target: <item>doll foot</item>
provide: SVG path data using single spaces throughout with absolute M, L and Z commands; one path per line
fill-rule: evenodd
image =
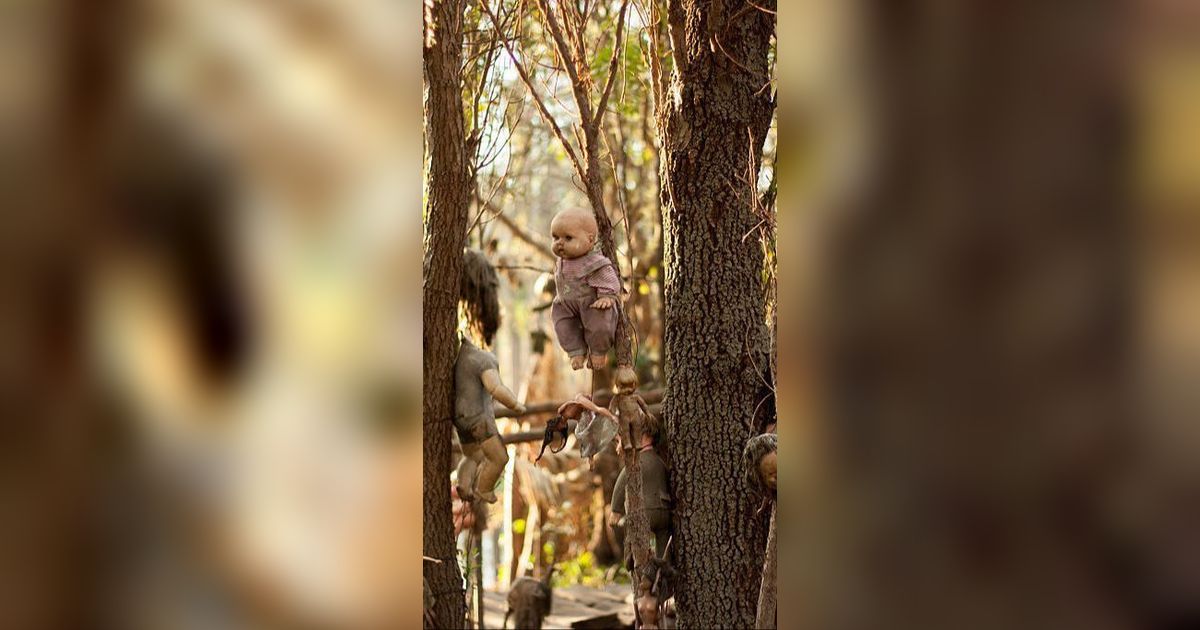
M 590 358 L 590 365 L 591 369 L 596 370 L 601 369 L 605 367 L 607 363 L 607 355 L 592 355 Z
M 478 495 L 477 499 L 481 500 L 490 504 L 496 503 L 498 499 L 493 491 L 489 491 L 487 492 L 483 492 Z
M 573 370 L 578 370 L 582 369 L 585 365 L 586 357 L 582 355 L 570 357 L 570 363 Z

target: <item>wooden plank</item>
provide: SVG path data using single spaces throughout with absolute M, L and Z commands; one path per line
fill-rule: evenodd
M 627 627 L 627 624 L 622 623 L 618 615 L 613 613 L 576 621 L 571 624 L 571 628 L 581 630 L 620 628 Z
M 607 584 L 601 587 L 575 585 L 555 589 L 551 613 L 545 620 L 543 628 L 629 628 L 633 620 L 632 595 L 628 584 Z M 484 620 L 487 628 L 500 628 L 507 606 L 506 593 L 495 591 L 484 591 Z M 574 625 L 578 623 L 598 619 L 606 621 L 593 621 L 601 625 Z M 610 621 L 615 617 L 615 624 Z

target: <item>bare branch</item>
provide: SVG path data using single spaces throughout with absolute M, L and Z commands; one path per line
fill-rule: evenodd
M 495 407 L 495 417 L 499 418 L 506 417 L 518 417 L 556 411 L 568 400 L 559 400 L 550 402 L 528 403 L 524 412 L 519 413 L 505 407 L 499 406 Z M 664 390 L 656 389 L 643 392 L 640 394 L 645 401 L 650 404 L 662 402 Z M 595 393 L 593 400 L 596 405 L 606 406 L 611 402 L 613 394 L 606 389 Z
M 555 257 L 549 247 L 532 237 L 522 228 L 515 223 L 500 210 L 484 199 L 476 193 L 475 200 L 481 207 L 481 211 L 486 210 L 502 223 L 517 239 L 522 241 L 531 246 L 537 253 L 550 260 L 554 260 Z
M 582 163 L 561 129 L 549 111 L 537 92 L 532 81 L 524 67 L 520 62 L 510 44 L 506 39 L 500 38 L 520 77 L 529 91 L 530 96 L 537 106 L 540 113 L 545 121 L 556 135 L 576 170 L 582 178 L 586 178 L 586 172 Z M 479 2 L 494 24 L 498 25 L 499 23 L 486 0 Z
M 623 44 L 623 36 L 625 29 L 625 21 L 629 0 L 623 0 L 617 20 L 615 39 L 609 71 L 609 75 L 596 110 L 594 119 L 588 123 L 598 128 L 606 110 L 608 100 L 617 75 L 618 61 L 624 56 L 621 48 Z
M 561 27 L 547 0 L 537 0 L 538 5 L 542 12 L 555 44 L 572 84 L 572 88 L 579 110 L 581 121 L 586 125 L 592 118 L 591 104 L 584 83 L 579 74 L 578 70 L 580 65 L 587 64 L 585 60 L 576 58 L 571 52 L 571 48 L 566 41 Z M 586 181 L 587 176 L 581 172 L 581 178 Z

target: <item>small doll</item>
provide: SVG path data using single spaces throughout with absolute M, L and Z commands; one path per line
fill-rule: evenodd
M 510 617 L 514 618 L 515 628 L 540 630 L 546 617 L 550 614 L 553 602 L 553 589 L 551 585 L 551 579 L 554 570 L 552 566 L 541 580 L 530 577 L 521 577 L 514 582 L 507 596 L 508 607 L 501 628 L 506 628 Z
M 476 347 L 469 339 L 463 338 L 455 367 L 455 414 L 454 423 L 460 439 L 464 456 L 457 469 L 457 494 L 463 501 L 471 501 L 478 498 L 490 503 L 497 502 L 494 487 L 509 458 L 498 431 L 494 415 L 493 398 L 521 414 L 526 408 L 516 397 L 500 380 L 497 360 L 492 354 Z
M 746 477 L 752 487 L 757 490 L 764 496 L 765 500 L 773 502 L 777 494 L 777 435 L 773 433 L 766 433 L 753 437 L 748 441 L 743 454 L 743 461 Z
M 577 394 L 575 398 L 562 404 L 557 411 L 560 417 L 576 421 L 575 433 L 577 442 L 580 446 L 581 456 L 590 460 L 606 448 L 617 434 L 619 421 L 612 412 L 597 405 L 586 394 Z
M 777 557 L 776 512 L 774 504 L 777 496 L 777 436 L 773 433 L 767 433 L 750 438 L 743 452 L 743 459 L 746 477 L 750 485 L 764 496 L 764 504 L 762 509 L 770 508 L 770 522 L 764 560 L 756 618 L 756 628 L 775 628 L 777 620 Z
M 598 228 L 594 215 L 584 209 L 570 209 L 559 212 L 552 221 L 553 252 L 558 258 L 555 268 L 556 297 L 553 302 L 552 317 L 560 346 L 568 352 L 573 370 L 581 369 L 588 363 L 593 370 L 604 367 L 609 349 L 613 344 L 617 322 L 617 311 L 620 282 L 618 273 L 611 262 L 601 253 L 593 250 L 597 240 Z
M 644 411 L 638 436 L 639 443 L 636 447 L 640 470 L 643 504 L 650 532 L 654 537 L 656 557 L 663 558 L 671 531 L 671 520 L 672 500 L 669 490 L 669 472 L 664 461 L 655 449 L 659 440 L 660 431 L 656 417 Z M 627 488 L 629 484 L 627 468 L 622 468 L 615 483 L 611 507 L 614 522 L 619 531 L 623 529 L 630 511 L 627 502 Z M 627 447 L 623 440 L 619 443 L 619 450 Z

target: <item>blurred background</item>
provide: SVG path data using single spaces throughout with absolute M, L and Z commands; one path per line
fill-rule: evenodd
M 1200 399 L 1200 10 L 1187 0 L 1008 2 L 790 0 L 779 8 L 779 185 L 779 431 L 785 441 L 781 488 L 781 625 L 819 628 L 1194 628 L 1200 609 Z M 244 0 L 14 0 L 4 4 L 0 97 L 4 206 L 0 235 L 0 385 L 3 428 L 0 606 L 5 628 L 407 627 L 418 615 L 420 453 L 418 429 L 421 175 L 420 6 L 379 0 L 256 2 Z M 513 227 L 482 211 L 468 241 L 496 262 L 505 323 L 495 348 L 506 382 L 526 401 L 580 388 L 573 373 L 551 366 L 558 380 L 534 381 L 535 344 L 549 263 L 539 249 L 552 202 L 579 196 L 505 72 L 490 97 L 509 122 L 483 143 L 505 151 L 480 172 L 483 202 L 522 209 Z M 631 189 L 620 206 L 643 216 L 636 308 L 661 309 L 655 258 L 657 207 L 653 140 L 637 127 L 648 116 L 631 108 L 617 127 Z M 639 330 L 642 383 L 660 383 L 656 329 Z M 508 576 L 547 560 L 517 553 Z M 593 542 L 587 523 L 574 531 L 576 556 Z
M 420 332 L 420 6 L 393 2 L 134 1 L 5 3 L 2 101 L 5 168 L 3 362 L 5 473 L 3 607 L 4 627 L 224 628 L 243 627 L 386 627 L 419 615 L 419 501 L 420 461 L 418 411 Z

